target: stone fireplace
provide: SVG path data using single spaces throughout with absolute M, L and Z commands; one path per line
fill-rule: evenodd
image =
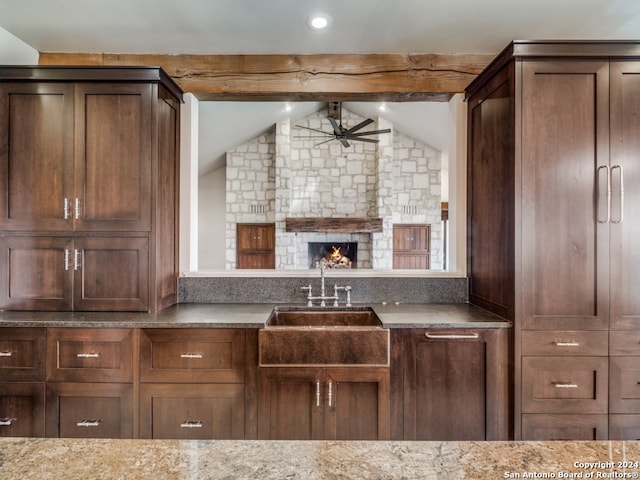
M 319 144 L 315 139 L 301 138 L 308 132 L 297 125 L 320 130 L 332 130 L 324 109 L 304 119 L 293 121 L 289 119 L 278 122 L 273 129 L 256 139 L 227 152 L 227 223 L 226 266 L 231 269 L 235 268 L 236 223 L 274 223 L 276 232 L 275 262 L 277 269 L 310 269 L 309 243 L 357 243 L 357 268 L 392 269 L 393 223 L 427 223 L 432 225 L 432 268 L 441 268 L 440 167 L 440 153 L 398 132 L 380 135 L 378 144 L 353 141 L 349 149 L 334 141 Z M 288 228 L 293 220 L 303 221 L 314 220 L 357 220 L 365 223 L 375 219 L 375 228 L 333 228 L 330 223 L 309 228 Z M 343 110 L 343 121 L 348 125 L 358 124 L 363 118 L 347 110 Z M 393 124 L 379 117 L 372 129 L 392 128 Z

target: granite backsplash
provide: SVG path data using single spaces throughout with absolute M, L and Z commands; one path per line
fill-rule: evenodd
M 320 295 L 320 279 L 304 277 L 252 277 L 192 276 L 194 277 L 179 277 L 178 286 L 179 303 L 306 303 L 306 293 L 300 288 L 311 283 L 314 295 Z M 382 302 L 419 303 L 466 303 L 468 299 L 468 285 L 467 278 L 461 277 L 444 278 L 436 277 L 352 277 L 342 276 L 334 278 L 327 276 L 326 282 L 327 294 L 332 294 L 334 284 L 341 286 L 350 285 L 352 289 L 351 299 L 352 303 L 378 303 Z M 340 305 L 344 304 L 346 294 L 340 291 Z

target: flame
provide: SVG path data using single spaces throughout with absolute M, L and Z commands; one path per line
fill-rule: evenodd
M 340 247 L 338 247 L 332 246 L 333 251 L 330 256 L 330 258 L 338 258 L 338 259 L 342 257 L 342 255 L 340 252 Z

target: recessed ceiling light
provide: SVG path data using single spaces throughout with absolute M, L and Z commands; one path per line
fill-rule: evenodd
M 307 20 L 307 24 L 313 29 L 319 30 L 323 29 L 327 27 L 331 24 L 331 17 L 325 14 L 318 14 L 310 16 Z

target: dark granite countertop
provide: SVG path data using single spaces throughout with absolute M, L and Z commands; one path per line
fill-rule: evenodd
M 262 328 L 276 304 L 232 304 L 178 304 L 157 313 L 111 312 L 0 312 L 0 327 L 78 327 L 107 328 Z M 360 304 L 359 306 L 370 306 L 380 318 L 384 328 L 502 328 L 512 326 L 509 322 L 484 310 L 468 304 L 391 304 Z

